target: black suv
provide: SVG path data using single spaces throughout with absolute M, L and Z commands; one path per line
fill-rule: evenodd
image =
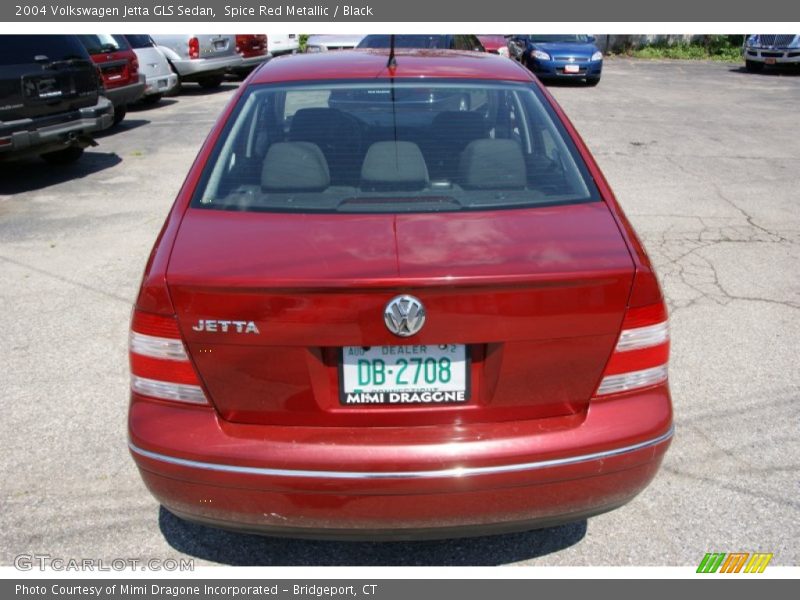
M 89 134 L 107 128 L 112 124 L 114 113 L 112 103 L 103 94 L 103 87 L 97 69 L 77 36 L 65 35 L 0 35 L 0 161 L 39 154 L 50 163 L 67 163 L 78 159 L 86 146 L 96 144 Z

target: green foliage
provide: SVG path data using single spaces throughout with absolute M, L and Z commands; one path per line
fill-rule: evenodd
M 626 54 L 637 58 L 652 59 L 715 60 L 737 62 L 741 60 L 741 49 L 744 37 L 740 35 L 705 35 L 689 43 L 682 40 L 672 42 L 668 39 L 649 44 L 640 48 L 627 50 Z
M 300 50 L 301 52 L 305 52 L 307 42 L 309 35 L 310 34 L 299 34 L 299 40 Z

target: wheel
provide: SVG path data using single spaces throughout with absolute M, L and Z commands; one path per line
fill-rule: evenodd
M 125 117 L 127 113 L 127 105 L 122 105 L 114 107 L 114 114 L 113 125 L 119 124 Z
M 600 81 L 600 77 L 589 77 L 591 78 L 587 78 L 586 82 L 588 86 L 597 86 Z
M 211 77 L 206 77 L 198 80 L 198 84 L 205 89 L 214 89 L 219 87 L 222 83 L 225 76 L 219 75 Z
M 154 105 L 158 103 L 162 99 L 163 95 L 161 92 L 156 94 L 152 94 L 145 96 L 140 100 L 141 104 L 146 105 Z
M 84 149 L 79 146 L 71 146 L 64 149 L 43 154 L 41 156 L 44 160 L 53 165 L 64 165 L 72 163 L 78 160 L 82 156 Z
M 764 63 L 759 62 L 755 61 L 746 60 L 746 70 L 749 72 L 754 73 L 762 71 L 764 67 Z

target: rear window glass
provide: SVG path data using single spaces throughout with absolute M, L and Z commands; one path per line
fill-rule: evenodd
M 90 54 L 94 54 L 109 53 L 129 49 L 129 45 L 121 35 L 97 34 L 95 35 L 80 35 L 81 40 Z
M 367 83 L 333 83 L 287 86 L 252 86 L 242 97 L 211 154 L 192 204 L 197 207 L 252 211 L 405 212 L 482 210 L 585 202 L 598 200 L 597 190 L 575 148 L 534 86 L 522 84 L 420 80 L 397 82 L 379 80 Z
M 0 65 L 26 64 L 35 62 L 35 58 L 40 57 L 40 61 L 62 61 L 76 59 L 88 59 L 87 53 L 77 36 L 63 35 L 0 35 Z
M 152 47 L 155 45 L 153 41 L 149 35 L 126 35 L 125 37 L 133 49 L 140 49 Z

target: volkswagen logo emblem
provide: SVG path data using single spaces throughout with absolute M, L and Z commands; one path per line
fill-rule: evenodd
M 394 334 L 401 337 L 409 337 L 419 332 L 425 323 L 426 317 L 424 306 L 419 299 L 409 295 L 400 295 L 389 301 L 385 308 L 384 315 L 385 324 L 389 330 Z

